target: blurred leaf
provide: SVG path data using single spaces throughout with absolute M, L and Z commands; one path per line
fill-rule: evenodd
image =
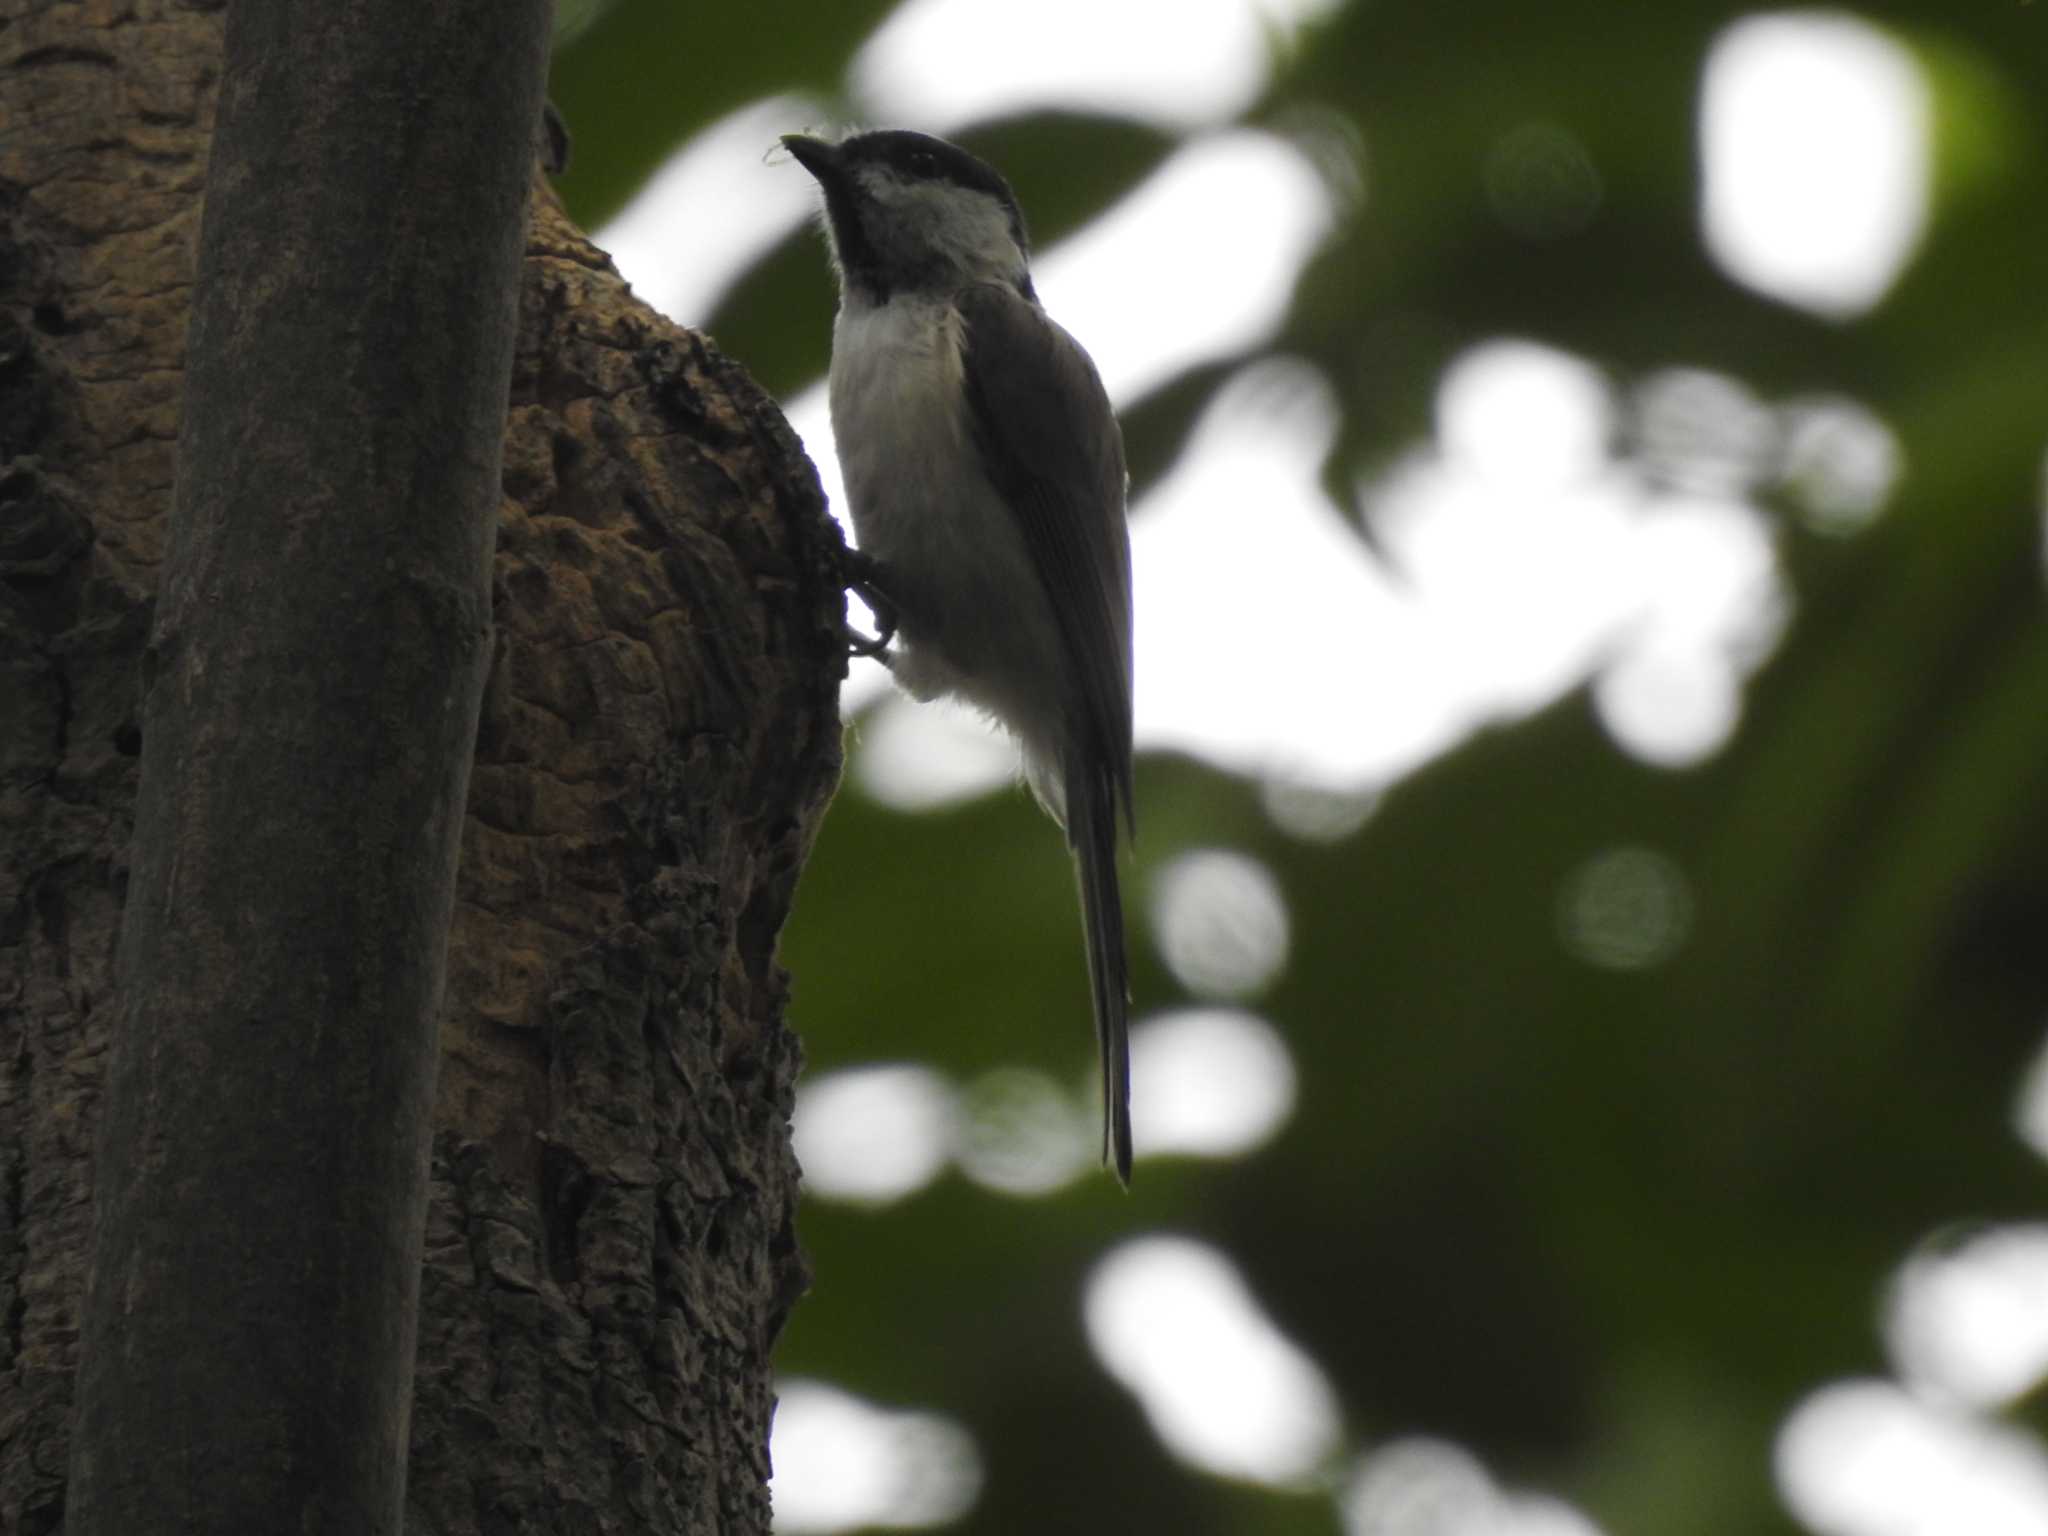
M 801 0 L 755 0 L 739 5 L 680 5 L 671 0 L 619 0 L 557 50 L 553 63 L 549 93 L 568 124 L 577 149 L 570 170 L 558 183 L 567 206 L 584 227 L 593 230 L 609 219 L 686 139 L 742 105 L 777 93 L 807 93 L 829 104 L 839 99 L 839 82 L 848 57 L 893 8 L 892 0 L 837 0 L 831 5 L 804 4 Z
M 1002 169 L 1028 216 L 1033 249 L 1044 250 L 1108 208 L 1158 166 L 1176 145 L 1171 135 L 1131 119 L 1076 113 L 1042 113 L 984 123 L 959 136 L 960 142 Z
M 829 362 L 829 343 L 838 300 L 821 232 L 807 225 L 792 234 L 752 267 L 719 300 L 701 326 L 730 355 L 743 360 L 752 376 L 771 394 L 787 402 L 809 384 L 821 382 Z
M 1994 196 L 2013 185 L 2039 147 L 2025 143 L 2035 126 L 2029 123 L 2023 104 L 2013 98 L 2013 85 L 1993 62 L 1968 43 L 1950 33 L 1924 30 L 1908 35 L 1932 98 L 1932 185 L 1935 218 L 1987 192 Z

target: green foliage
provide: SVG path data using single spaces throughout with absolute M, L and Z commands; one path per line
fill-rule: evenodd
M 1756 295 L 1720 274 L 1700 243 L 1694 114 L 1702 57 L 1732 7 L 1404 3 L 1349 6 L 1299 40 L 1254 118 L 1288 133 L 1336 124 L 1364 145 L 1365 199 L 1303 276 L 1276 348 L 1317 362 L 1345 406 L 1330 483 L 1342 489 L 1426 435 L 1438 372 L 1461 349 L 1498 334 L 1538 339 L 1595 361 L 1621 386 L 1660 366 L 1713 367 L 1773 399 L 1822 390 L 1861 400 L 1896 434 L 1906 472 L 1877 525 L 1853 538 L 1816 536 L 1784 513 L 1780 550 L 1797 611 L 1727 750 L 1699 769 L 1670 773 L 1625 757 L 1578 694 L 1518 727 L 1484 733 L 1398 787 L 1356 834 L 1332 846 L 1291 841 L 1267 820 L 1255 788 L 1179 757 L 1141 763 L 1135 990 L 1141 1012 L 1184 1000 L 1142 929 L 1148 876 L 1179 849 L 1216 844 L 1250 852 L 1277 875 L 1294 919 L 1290 967 L 1257 1005 L 1283 1029 L 1303 1075 L 1301 1102 L 1280 1140 L 1240 1163 L 1142 1160 L 1130 1198 L 1101 1177 L 1046 1201 L 1003 1200 L 954 1178 L 879 1212 L 813 1201 L 802 1229 L 818 1283 L 791 1323 L 783 1360 L 875 1398 L 950 1412 L 977 1435 L 990 1479 L 968 1529 L 1235 1532 L 1334 1529 L 1329 1501 L 1219 1484 L 1178 1466 L 1088 1354 L 1077 1306 L 1089 1264 L 1120 1237 L 1169 1228 L 1217 1243 L 1338 1387 L 1357 1440 L 1424 1431 L 1468 1443 L 1502 1478 L 1558 1492 L 1619 1536 L 1792 1530 L 1771 1483 L 1771 1440 L 1800 1397 L 1834 1378 L 1887 1371 L 1876 1308 L 1894 1266 L 1945 1223 L 2038 1216 L 2048 1185 L 2009 1127 L 2015 1087 L 2048 1015 L 2048 674 L 2040 521 L 2048 345 L 2042 103 L 2048 96 L 2039 6 L 1904 0 L 1868 9 L 1924 60 L 1936 111 L 1931 226 L 1901 282 L 1870 315 L 1836 326 Z M 1019 793 L 923 817 L 891 813 L 849 787 L 820 837 L 785 950 L 812 1069 L 910 1057 L 960 1077 L 1018 1062 L 1075 1078 L 1091 1049 L 1070 874 L 1057 838 Z M 846 58 L 886 5 L 691 7 L 623 0 L 560 55 L 555 94 L 579 137 L 574 205 L 599 220 L 687 133 L 757 95 L 798 88 L 834 101 Z M 1137 124 L 1045 114 L 988 124 L 964 137 L 1009 171 L 1044 243 L 1112 202 L 1172 146 Z M 1685 943 L 1666 962 L 1631 971 L 1590 966 L 1560 940 L 1560 889 L 1591 857 L 1621 845 L 1654 848 L 1682 868 L 1694 903 Z M 707 327 L 780 392 L 823 371 L 831 305 L 821 253 L 806 233 L 743 279 Z M 1488 157 L 1526 123 L 1562 129 L 1597 173 L 1597 197 L 1552 220 L 1488 196 Z M 1165 471 L 1224 364 L 1169 384 L 1125 413 L 1139 491 Z
M 686 138 L 740 106 L 773 93 L 802 93 L 830 101 L 849 53 L 892 8 L 890 0 L 835 0 L 826 6 L 798 0 L 750 0 L 745 4 L 706 6 L 676 4 L 674 0 L 614 0 L 571 37 L 559 40 L 549 89 L 571 128 L 578 151 L 560 188 L 579 218 L 592 229 L 619 210 L 628 198 Z

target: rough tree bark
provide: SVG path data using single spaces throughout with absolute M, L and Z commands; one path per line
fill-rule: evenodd
M 429 1188 L 407 1524 L 412 1531 L 765 1531 L 768 1348 L 800 1285 L 786 1121 L 796 1061 L 773 944 L 838 767 L 836 594 L 817 485 L 779 414 L 714 348 L 642 308 L 542 194 L 528 235 L 493 587 L 497 640 L 471 779 L 449 955 Z M 136 785 L 138 667 L 164 547 L 199 196 L 219 53 L 218 14 L 153 0 L 86 6 L 6 0 L 0 6 L 0 1530 L 46 1533 L 62 1527 L 70 1402 L 90 1221 L 95 1134 Z

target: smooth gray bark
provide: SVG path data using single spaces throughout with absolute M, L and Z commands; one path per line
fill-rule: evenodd
M 94 1256 L 82 1346 L 66 1528 L 75 1536 L 195 1531 L 382 1532 L 400 1524 L 440 995 L 461 819 L 490 640 L 489 580 L 533 129 L 540 102 L 549 10 L 543 0 L 360 0 L 344 6 L 251 0 L 230 13 L 192 320 L 173 532 L 146 662 L 141 791 L 119 970 L 120 1001 L 98 1164 Z

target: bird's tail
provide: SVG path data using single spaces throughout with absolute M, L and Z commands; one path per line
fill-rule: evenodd
M 1095 1024 L 1100 1052 L 1104 1118 L 1103 1157 L 1112 1163 L 1120 1183 L 1129 1186 L 1132 1157 L 1128 1023 L 1128 968 L 1117 864 L 1117 792 L 1115 775 L 1099 767 L 1070 768 L 1066 776 L 1066 813 L 1068 834 L 1077 862 Z

